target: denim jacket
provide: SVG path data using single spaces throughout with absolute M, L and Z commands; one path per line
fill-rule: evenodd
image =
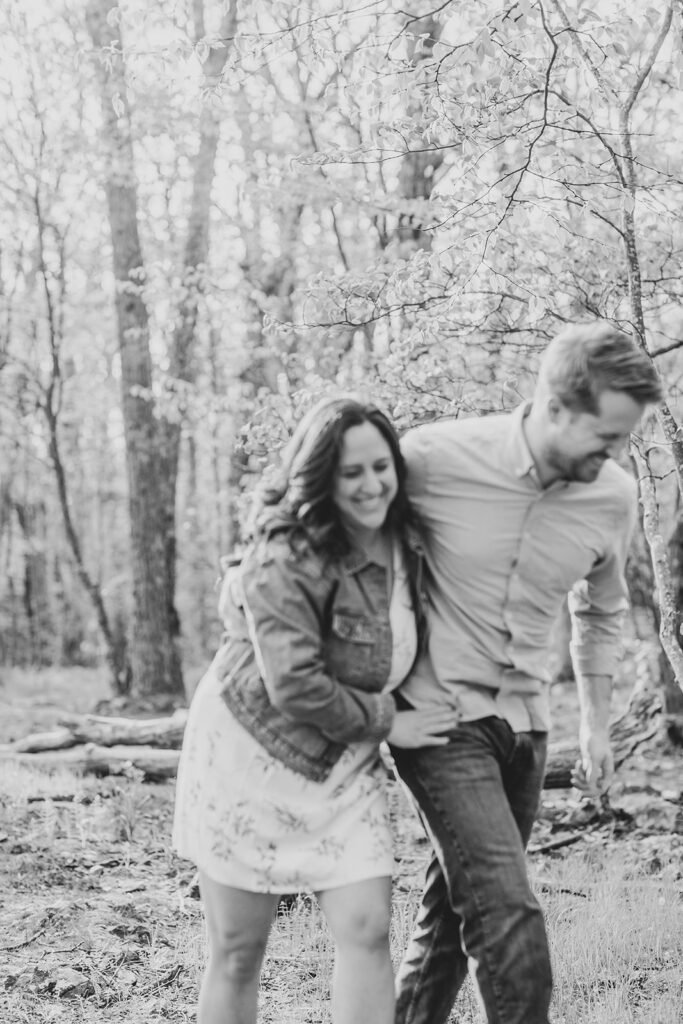
M 226 628 L 226 639 L 212 665 L 222 683 L 222 696 L 234 716 L 269 753 L 312 781 L 324 781 L 348 743 L 361 740 L 384 740 L 391 729 L 396 708 L 391 694 L 382 692 L 390 670 L 392 650 L 386 571 L 357 549 L 338 562 L 325 562 L 308 545 L 292 550 L 287 532 L 276 532 L 257 542 L 246 554 L 239 567 L 226 573 L 219 606 Z M 417 537 L 412 537 L 405 551 L 418 627 L 419 645 L 424 635 L 422 580 L 423 556 Z

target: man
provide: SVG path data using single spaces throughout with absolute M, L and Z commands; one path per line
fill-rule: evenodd
M 657 375 L 649 359 L 629 337 L 606 323 L 570 327 L 552 341 L 544 354 L 533 399 L 511 414 L 431 423 L 408 432 L 401 443 L 408 467 L 409 492 L 427 528 L 427 561 L 431 571 L 429 648 L 400 692 L 401 706 L 459 708 L 462 718 L 446 746 L 393 751 L 398 772 L 415 797 L 435 848 L 415 929 L 397 978 L 397 1024 L 445 1024 L 469 965 L 489 1024 L 548 1024 L 551 974 L 543 915 L 528 882 L 524 853 L 541 795 L 549 724 L 547 647 L 553 624 L 568 591 L 573 625 L 572 654 L 581 708 L 580 742 L 582 757 L 573 781 L 587 793 L 605 790 L 613 770 L 608 731 L 610 693 L 627 593 L 623 570 L 637 511 L 636 481 L 614 461 L 648 404 L 662 398 Z

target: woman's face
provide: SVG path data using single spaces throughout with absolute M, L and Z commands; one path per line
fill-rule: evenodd
M 391 504 L 398 491 L 397 475 L 391 448 L 379 430 L 370 421 L 349 428 L 343 436 L 339 463 L 336 472 L 332 498 L 348 528 L 355 533 L 375 532 L 383 526 Z

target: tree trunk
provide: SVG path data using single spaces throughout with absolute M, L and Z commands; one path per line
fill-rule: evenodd
M 613 155 L 613 160 L 622 183 L 624 198 L 621 231 L 627 274 L 631 321 L 642 349 L 648 354 L 642 284 L 642 276 L 635 211 L 639 188 L 638 165 L 634 155 L 632 143 L 631 114 L 641 91 L 670 32 L 673 23 L 674 5 L 671 1 L 664 10 L 655 40 L 631 88 L 625 95 L 619 110 L 619 128 L 620 156 Z M 651 550 L 654 575 L 659 599 L 660 639 L 678 686 L 683 689 L 683 650 L 681 646 L 681 609 L 674 604 L 674 586 L 668 552 L 661 536 L 655 481 L 650 471 L 648 452 L 633 442 L 632 451 L 639 472 L 644 532 Z M 667 402 L 663 400 L 655 410 L 655 416 L 664 436 L 671 456 L 681 498 L 683 498 L 683 432 Z
M 23 502 L 14 500 L 14 509 L 24 537 L 24 584 L 23 601 L 28 630 L 29 651 L 29 663 L 42 666 L 54 664 L 56 659 L 55 636 L 52 619 L 52 604 L 49 583 L 49 568 L 46 549 L 46 507 L 43 501 Z
M 678 746 L 683 746 L 683 690 L 678 684 L 669 658 L 663 653 L 660 659 L 663 698 L 666 730 L 670 741 Z M 681 633 L 681 622 L 683 618 L 683 503 L 679 502 L 678 514 L 668 544 L 672 584 L 673 602 L 679 613 L 678 643 L 683 649 L 683 637 Z
M 119 33 L 114 31 L 106 16 L 116 8 L 112 0 L 90 0 L 87 9 L 87 25 L 96 48 L 111 47 L 111 69 L 99 64 L 105 138 L 110 148 L 106 189 L 113 252 L 119 349 L 121 358 L 122 399 L 128 475 L 133 579 L 133 612 L 131 652 L 133 687 L 137 693 L 183 694 L 184 690 L 177 646 L 178 618 L 174 604 L 174 574 L 168 570 L 168 508 L 161 496 L 166 485 L 159 467 L 159 428 L 154 413 L 152 390 L 152 365 L 149 344 L 148 315 L 141 293 L 144 271 L 137 221 L 137 194 L 125 76 L 116 48 Z
M 408 200 L 417 199 L 428 200 L 432 193 L 436 172 L 443 162 L 443 152 L 435 149 L 431 152 L 426 144 L 424 151 L 409 152 L 402 157 L 399 175 L 399 189 L 401 196 Z M 415 69 L 425 60 L 433 60 L 433 50 L 435 43 L 439 40 L 443 24 L 430 12 L 422 18 L 410 18 L 410 27 L 404 30 L 408 43 L 410 62 Z M 416 221 L 412 215 L 401 214 L 397 228 L 397 235 L 400 241 L 405 244 L 406 253 L 419 249 L 431 250 L 432 245 L 432 233 L 426 231 L 420 220 Z M 420 109 L 416 100 L 407 110 L 407 116 L 419 121 Z
M 177 322 L 169 355 L 169 380 L 193 384 L 196 379 L 196 333 L 201 295 L 204 289 L 204 275 L 209 256 L 209 234 L 211 198 L 220 133 L 220 114 L 207 102 L 202 105 L 199 123 L 199 141 L 193 164 L 192 194 L 183 261 L 183 271 L 179 291 L 182 296 L 177 313 Z M 179 416 L 160 421 L 160 445 L 159 449 L 160 489 L 159 495 L 164 523 L 166 571 L 171 592 L 175 592 L 177 546 L 176 527 L 176 507 L 178 499 L 178 478 L 183 419 Z M 224 44 L 210 49 L 203 66 L 205 85 L 210 89 L 219 82 L 228 57 L 230 42 L 236 31 L 236 2 L 229 5 L 223 18 L 218 33 Z M 196 42 L 205 36 L 203 0 L 193 0 Z M 179 636 L 180 624 L 174 608 L 171 624 L 175 636 Z M 199 502 L 198 496 L 191 489 L 187 502 L 196 508 Z M 189 537 L 189 545 L 194 546 L 196 537 Z
M 639 444 L 633 442 L 632 450 L 640 478 L 640 490 L 643 513 L 643 528 L 651 551 L 654 577 L 657 585 L 659 624 L 659 635 L 663 649 L 669 661 L 678 686 L 683 690 L 683 648 L 681 644 L 681 632 L 682 610 L 676 602 L 676 583 L 672 574 L 672 568 L 668 549 L 662 533 L 654 478 L 650 469 L 648 452 L 640 450 Z

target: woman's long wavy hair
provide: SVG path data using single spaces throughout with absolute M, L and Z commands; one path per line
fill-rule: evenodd
M 279 479 L 257 493 L 251 517 L 254 535 L 268 533 L 280 521 L 291 522 L 293 543 L 297 535 L 307 540 L 316 551 L 331 557 L 342 557 L 351 550 L 351 541 L 333 498 L 336 473 L 339 465 L 344 436 L 349 429 L 367 422 L 375 426 L 387 443 L 394 461 L 398 487 L 387 517 L 387 525 L 401 538 L 407 526 L 415 521 L 407 498 L 405 484 L 406 470 L 395 429 L 385 414 L 376 405 L 366 403 L 354 396 L 338 395 L 324 398 L 308 411 L 295 430 L 291 439 L 282 452 Z

